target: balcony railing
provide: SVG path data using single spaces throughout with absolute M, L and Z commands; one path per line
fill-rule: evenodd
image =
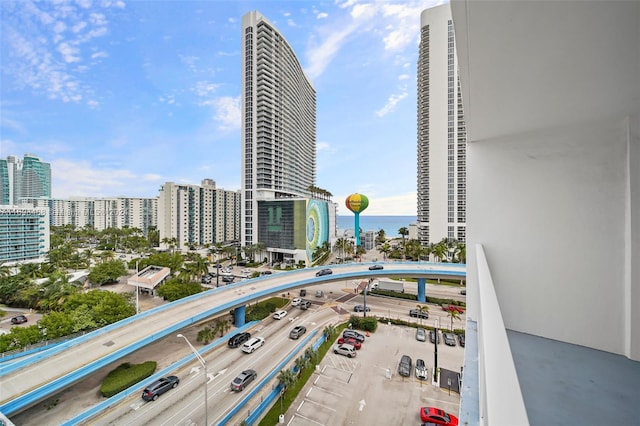
M 467 320 L 467 345 L 465 349 L 465 363 L 460 414 L 460 424 L 527 426 L 529 422 L 507 335 L 490 271 L 482 244 L 475 244 L 478 285 L 477 321 L 472 318 Z M 473 339 L 477 332 L 477 340 Z

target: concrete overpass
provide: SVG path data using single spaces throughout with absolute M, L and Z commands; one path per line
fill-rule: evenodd
M 453 264 L 438 264 L 421 262 L 384 263 L 384 270 L 369 270 L 370 263 L 353 263 L 341 265 L 332 265 L 333 274 L 316 277 L 315 272 L 326 267 L 313 268 L 273 274 L 206 291 L 139 314 L 72 340 L 22 360 L 0 367 L 0 413 L 9 416 L 16 414 L 86 377 L 96 370 L 113 362 L 153 342 L 209 317 L 236 309 L 236 326 L 244 325 L 244 306 L 253 301 L 301 287 L 329 282 L 377 277 L 401 277 L 418 279 L 419 284 L 418 299 L 425 297 L 424 285 L 427 278 L 449 278 L 466 279 L 465 265 Z

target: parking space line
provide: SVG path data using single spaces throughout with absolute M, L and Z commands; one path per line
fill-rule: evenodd
M 335 412 L 336 410 L 336 409 L 329 407 L 314 401 L 310 399 L 306 401 L 307 402 L 332 411 Z
M 316 421 L 314 420 L 297 413 L 295 413 L 289 422 L 289 424 L 292 422 L 295 417 L 299 417 L 307 421 L 314 423 L 318 425 L 324 426 L 324 424 Z

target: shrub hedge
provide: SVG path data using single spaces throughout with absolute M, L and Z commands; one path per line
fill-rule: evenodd
M 156 361 L 148 361 L 141 364 L 137 364 L 123 363 L 109 373 L 105 378 L 100 389 L 101 395 L 107 398 L 113 396 L 150 376 L 155 372 L 157 365 Z

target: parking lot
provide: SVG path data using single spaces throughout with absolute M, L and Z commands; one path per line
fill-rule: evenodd
M 432 382 L 434 361 L 434 343 L 416 341 L 414 328 L 380 324 L 377 331 L 367 338 L 355 358 L 348 358 L 331 352 L 327 354 L 301 393 L 285 415 L 285 425 L 330 425 L 389 424 L 420 425 L 419 408 L 423 406 L 435 406 L 457 416 L 460 396 L 454 391 L 450 392 L 446 383 L 441 388 Z M 464 348 L 448 346 L 441 342 L 438 346 L 438 367 L 459 372 L 463 362 Z M 413 362 L 411 376 L 405 378 L 397 375 L 398 360 L 405 354 L 410 356 Z M 423 359 L 428 367 L 429 381 L 421 381 L 415 378 L 415 361 L 419 358 Z

